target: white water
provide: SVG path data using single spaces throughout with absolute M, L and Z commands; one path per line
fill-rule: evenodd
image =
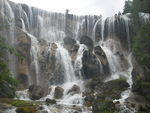
M 29 34 L 28 35 L 30 36 L 31 40 L 31 47 L 30 51 L 31 59 L 31 66 L 34 67 L 35 71 L 36 79 L 36 84 L 39 85 L 40 83 L 39 67 L 38 57 L 39 49 L 39 44 L 37 38 Z
M 121 17 L 123 20 L 125 24 L 126 31 L 128 44 L 128 50 L 129 52 L 123 52 L 122 51 L 120 43 L 112 39 L 106 39 L 108 40 L 104 41 L 104 24 L 102 24 L 102 28 L 101 33 L 102 41 L 99 42 L 99 44 L 105 53 L 109 64 L 109 66 L 111 73 L 111 77 L 107 78 L 106 81 L 106 82 L 112 80 L 117 79 L 121 77 L 125 77 L 127 80 L 128 85 L 129 83 L 129 88 L 121 93 L 121 98 L 113 101 L 114 103 L 118 101 L 120 102 L 120 112 L 118 113 L 123 113 L 127 110 L 131 112 L 131 113 L 135 113 L 135 109 L 131 108 L 127 108 L 127 106 L 125 104 L 127 98 L 132 94 L 131 90 L 133 82 L 132 79 L 132 72 L 133 68 L 132 61 L 132 53 L 128 53 L 130 52 L 130 40 L 129 27 L 129 18 L 125 15 L 121 15 Z M 108 30 L 110 34 L 108 35 L 110 36 L 109 38 L 114 35 L 115 35 L 115 25 L 114 23 L 115 19 L 116 18 L 112 17 L 108 19 Z M 123 55 L 124 56 L 126 61 L 127 61 L 128 65 L 127 67 L 123 65 L 122 66 L 122 61 L 120 57 L 117 55 L 115 54 L 118 52 L 122 52 Z
M 10 109 L 9 109 L 3 112 L 6 113 L 16 113 L 16 108 L 12 108 Z
M 131 90 L 133 82 L 132 79 L 132 72 L 133 68 L 132 61 L 132 54 L 130 53 L 127 58 L 129 65 L 129 69 L 128 67 L 127 74 L 125 76 L 127 80 L 128 85 L 129 83 L 129 88 L 121 93 L 121 98 L 117 100 L 117 99 L 113 101 L 114 103 L 118 101 L 119 101 L 121 106 L 120 107 L 120 112 L 118 113 L 123 113 L 127 110 L 131 112 L 131 113 L 135 113 L 136 112 L 134 108 L 127 108 L 126 104 L 125 106 L 126 99 L 132 95 L 132 91 Z
M 77 57 L 74 64 L 75 71 L 78 72 L 79 76 L 79 79 L 82 80 L 82 76 L 81 71 L 83 65 L 82 64 L 82 60 L 83 54 L 85 50 L 89 50 L 88 49 L 84 44 L 79 44 L 79 48 L 76 56 L 77 56 Z
M 64 68 L 65 82 L 72 82 L 76 80 L 78 78 L 76 78 L 72 64 L 71 58 L 68 51 L 64 48 L 61 44 L 57 43 L 57 48 L 58 46 L 56 53 L 56 58 L 60 61 L 61 61 Z

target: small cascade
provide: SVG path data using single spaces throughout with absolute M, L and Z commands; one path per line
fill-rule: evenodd
M 150 22 L 150 14 L 148 13 L 141 13 L 143 12 L 139 13 L 139 19 L 140 17 L 142 24 L 143 22 L 146 23 Z
M 1 11 L 0 9 L 0 14 L 4 15 L 2 17 L 3 19 L 1 23 L 3 28 L 3 24 L 4 26 L 4 30 L 3 30 L 5 35 L 3 35 L 5 39 L 6 37 L 6 42 L 11 48 L 15 48 L 16 43 L 15 36 L 15 16 L 13 11 L 9 3 L 5 0 L 1 0 L 0 3 L 1 4 L 0 7 Z M 10 72 L 13 77 L 16 77 L 16 55 L 15 57 L 14 53 L 12 53 L 8 52 L 8 60 L 9 60 L 8 64 Z
M 96 43 L 96 35 L 95 37 L 96 33 L 96 29 L 98 24 L 101 20 L 100 18 L 95 24 L 92 32 L 92 38 L 94 43 Z
M 125 15 L 121 15 L 121 17 L 124 21 L 126 31 L 127 41 L 128 47 L 128 51 L 130 51 L 131 47 L 130 41 L 131 43 L 130 38 L 130 34 L 129 25 L 130 19 Z
M 131 111 L 129 112 L 134 113 L 137 111 L 133 108 L 128 108 L 125 103 L 127 98 L 131 96 L 132 95 L 132 91 L 131 90 L 133 82 L 132 79 L 132 72 L 133 68 L 132 61 L 132 54 L 131 53 L 127 56 L 128 64 L 129 62 L 129 67 L 127 71 L 127 74 L 125 76 L 127 80 L 128 85 L 129 83 L 129 88 L 121 93 L 121 98 L 119 99 L 114 100 L 113 102 L 115 103 L 119 101 L 120 103 L 120 112 L 118 113 L 123 113 L 127 111 Z
M 106 54 L 109 65 L 109 66 L 111 73 L 111 77 L 107 78 L 110 80 L 113 80 L 119 78 L 121 74 L 125 69 L 124 70 L 125 66 L 122 64 L 121 66 L 121 62 L 122 62 L 120 58 L 117 54 L 118 51 L 121 51 L 119 50 L 118 49 L 119 43 L 114 40 L 110 39 L 106 41 L 101 41 L 100 44 L 101 47 L 105 53 Z
M 31 67 L 33 67 L 34 68 L 36 77 L 35 76 L 36 80 L 34 83 L 36 83 L 38 86 L 40 84 L 40 80 L 39 69 L 38 53 L 39 53 L 39 44 L 37 38 L 29 34 L 27 35 L 30 35 L 31 39 L 31 47 L 30 51 L 31 59 L 32 63 L 31 61 Z M 32 83 L 31 80 L 30 83 Z
M 65 82 L 72 82 L 76 80 L 76 78 L 72 64 L 71 59 L 69 53 L 61 44 L 57 43 L 57 45 L 58 49 L 57 47 L 56 58 L 60 61 L 61 61 L 64 68 Z
M 74 64 L 75 69 L 75 73 L 76 71 L 79 75 L 79 79 L 82 80 L 82 76 L 81 72 L 82 66 L 82 59 L 84 51 L 88 49 L 84 44 L 79 44 L 79 49 L 77 53 L 77 57 Z
M 22 28 L 25 32 L 26 30 L 25 24 L 23 19 L 21 17 Z

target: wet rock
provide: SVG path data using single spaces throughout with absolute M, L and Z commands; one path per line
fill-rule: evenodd
M 64 89 L 58 86 L 55 88 L 54 97 L 57 99 L 59 99 L 63 97 L 63 95 Z
M 83 64 L 82 71 L 83 69 L 83 78 L 88 79 L 93 77 L 97 77 L 100 76 L 101 73 L 100 68 L 100 64 L 97 58 L 93 53 L 89 51 L 85 51 L 83 54 L 82 60 Z
M 46 101 L 47 106 L 49 104 L 56 104 L 56 100 L 55 99 L 51 99 L 47 98 Z
M 115 80 L 109 81 L 103 84 L 98 84 L 95 88 L 95 89 L 98 93 L 98 98 L 111 100 L 118 99 L 120 98 L 122 91 L 126 90 L 129 86 L 129 85 L 126 81 L 126 79 L 120 78 L 121 79 L 117 79 Z
M 80 113 L 76 111 L 75 111 L 74 113 Z
M 29 66 L 30 62 L 30 57 L 28 56 L 30 56 L 31 40 L 29 35 L 25 32 L 18 28 L 16 31 L 16 35 L 17 45 L 16 49 L 19 54 L 25 58 L 20 61 L 22 62 L 17 62 L 17 79 L 21 80 L 21 81 L 18 88 L 20 90 L 27 89 L 29 87 L 28 83 L 29 85 L 29 74 L 28 76 L 30 68 Z M 31 78 L 33 76 L 31 75 L 30 75 Z
M 35 113 L 47 113 L 49 112 L 44 110 L 42 111 L 38 111 Z
M 111 73 L 110 72 L 108 61 L 105 53 L 100 46 L 96 46 L 95 48 L 94 46 L 94 52 L 97 56 L 101 62 L 103 66 L 103 71 L 105 75 L 106 76 L 107 76 Z
M 26 106 L 22 107 L 18 107 L 16 110 L 17 113 L 36 113 L 37 112 L 37 108 L 33 106 Z
M 0 113 L 2 112 L 3 113 L 5 112 L 3 111 L 10 109 L 14 107 L 9 104 L 4 103 L 0 103 L 0 111 L 2 111 Z
M 84 105 L 88 107 L 92 106 L 94 102 L 95 96 L 91 94 L 92 95 L 87 95 L 84 99 Z
M 35 85 L 31 85 L 29 88 L 29 95 L 30 99 L 35 100 L 37 100 L 45 96 L 46 96 L 47 93 L 45 92 L 47 92 L 46 89 L 41 87 L 42 86 Z
M 76 40 L 71 38 L 72 37 L 65 37 L 64 40 L 63 40 L 65 45 L 72 45 L 76 44 Z
M 12 85 L 5 81 L 1 80 L 0 81 L 0 98 L 13 98 L 15 95 L 15 89 Z
M 80 93 L 80 87 L 76 85 L 73 85 L 71 89 L 66 93 L 72 95 L 79 93 Z
M 98 113 L 107 112 L 111 112 L 112 113 L 116 111 L 114 103 L 112 101 L 100 100 L 95 100 L 95 101 L 92 106 L 92 113 Z
M 88 48 L 91 52 L 92 51 L 94 46 L 93 41 L 90 37 L 86 36 L 82 36 L 80 39 L 80 44 L 85 44 Z

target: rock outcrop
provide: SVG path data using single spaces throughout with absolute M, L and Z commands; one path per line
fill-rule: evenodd
M 47 89 L 44 88 L 40 86 L 36 85 L 31 85 L 29 88 L 29 95 L 30 99 L 35 100 L 37 100 L 47 95 Z
M 63 97 L 64 89 L 58 86 L 55 88 L 54 94 L 54 98 L 59 99 L 61 99 Z

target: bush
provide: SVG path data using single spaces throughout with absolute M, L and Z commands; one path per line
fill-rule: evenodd
M 134 55 L 139 63 L 142 67 L 148 67 L 146 68 L 150 69 L 150 48 L 149 50 L 150 46 L 150 23 L 146 23 L 148 24 L 143 25 L 139 30 L 134 38 L 133 37 L 132 43 L 133 41 L 133 51 Z

